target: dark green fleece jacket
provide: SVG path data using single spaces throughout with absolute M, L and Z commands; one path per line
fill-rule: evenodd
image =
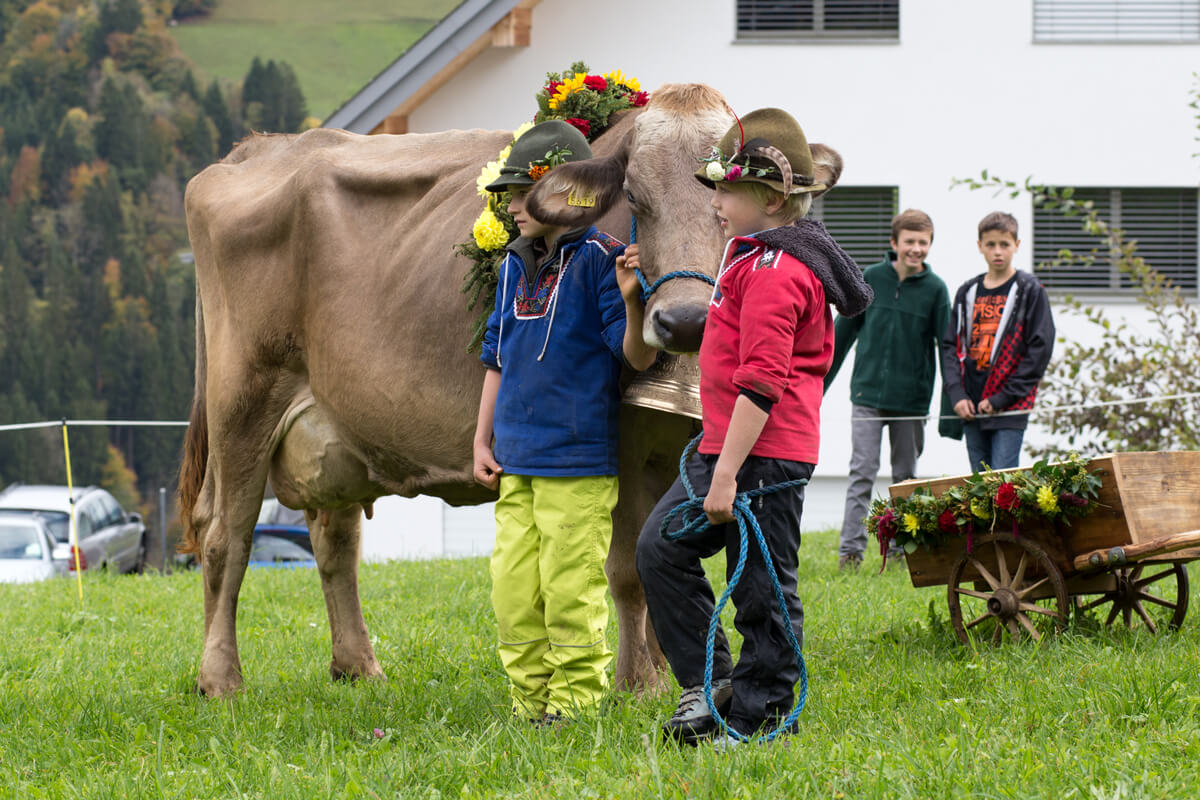
M 891 263 L 898 255 L 889 249 L 883 261 L 864 270 L 864 278 L 874 291 L 874 302 L 864 313 L 854 317 L 838 316 L 835 323 L 835 347 L 832 365 L 825 379 L 826 391 L 851 348 L 857 343 L 851 382 L 851 400 L 853 404 L 910 415 L 927 414 L 939 362 L 939 345 L 950 319 L 950 302 L 946 284 L 925 264 L 921 272 L 901 281 Z

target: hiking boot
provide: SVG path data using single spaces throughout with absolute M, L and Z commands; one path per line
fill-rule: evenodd
M 688 744 L 693 744 L 712 735 L 720 726 L 709 710 L 705 696 L 703 684 L 684 688 L 675 713 L 662 727 L 664 737 Z M 712 689 L 713 700 L 719 713 L 723 716 L 727 713 L 732 701 L 732 687 L 730 679 L 713 680 Z
M 851 553 L 839 557 L 838 562 L 838 567 L 839 571 L 846 571 L 857 572 L 862 563 L 863 559 L 861 554 Z

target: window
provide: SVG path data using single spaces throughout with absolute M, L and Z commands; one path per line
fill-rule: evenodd
M 899 0 L 738 0 L 736 7 L 737 39 L 742 40 L 770 40 L 804 38 L 860 39 L 899 39 Z
M 1200 42 L 1200 0 L 1034 0 L 1033 42 Z
M 813 218 L 823 222 L 831 235 L 854 259 L 863 269 L 880 261 L 888 247 L 892 219 L 898 211 L 898 188 L 893 186 L 839 186 L 815 200 L 811 214 Z
M 1085 188 L 1075 190 L 1074 197 L 1077 201 L 1092 201 L 1101 218 L 1124 231 L 1125 241 L 1137 240 L 1137 254 L 1187 294 L 1196 295 L 1198 268 L 1198 191 L 1194 188 Z M 1055 259 L 1061 249 L 1068 249 L 1077 255 L 1086 255 L 1101 242 L 1081 229 L 1081 216 L 1066 217 L 1057 209 L 1047 209 L 1034 205 L 1033 262 L 1039 264 Z M 1128 278 L 1120 273 L 1104 253 L 1097 253 L 1094 264 L 1034 268 L 1039 278 L 1048 289 L 1113 293 L 1132 292 Z

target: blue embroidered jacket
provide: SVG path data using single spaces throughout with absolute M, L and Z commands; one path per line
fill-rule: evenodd
M 621 372 L 626 318 L 624 302 L 615 279 L 615 258 L 624 251 L 624 244 L 592 227 L 582 236 L 561 246 L 559 255 L 539 268 L 531 285 L 527 282 L 525 264 L 511 245 L 500 270 L 496 306 L 489 319 L 480 357 L 485 365 L 502 373 L 494 416 L 495 456 L 506 473 L 539 476 L 616 475 Z

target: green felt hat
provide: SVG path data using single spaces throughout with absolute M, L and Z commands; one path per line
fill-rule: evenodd
M 573 126 L 560 120 L 550 120 L 535 125 L 527 131 L 515 142 L 498 178 L 486 187 L 487 192 L 503 192 L 515 186 L 532 186 L 541 175 L 558 164 L 589 159 L 593 156 L 589 144 L 581 132 Z
M 813 159 L 807 140 L 798 122 L 786 111 L 775 107 L 752 111 L 729 129 L 694 176 L 709 188 L 715 188 L 716 182 L 757 182 L 768 186 L 785 195 L 824 191 L 827 187 L 823 184 L 815 183 Z

